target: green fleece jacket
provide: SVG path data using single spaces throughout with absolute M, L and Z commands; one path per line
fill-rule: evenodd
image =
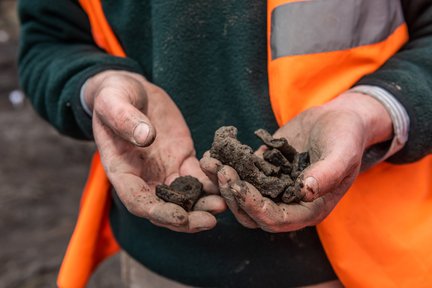
M 166 90 L 182 111 L 191 130 L 198 155 L 210 147 L 214 130 L 223 125 L 234 125 L 239 128 L 241 141 L 257 146 L 253 131 L 262 127 L 274 132 L 277 126 L 269 103 L 266 64 L 266 1 L 234 0 L 208 1 L 151 0 L 145 1 L 125 1 L 103 0 L 103 7 L 108 20 L 129 58 L 117 58 L 104 53 L 93 43 L 88 19 L 76 0 L 20 0 L 19 9 L 22 24 L 20 62 L 21 84 L 38 112 L 62 133 L 80 139 L 92 139 L 91 120 L 82 108 L 79 97 L 81 86 L 92 75 L 108 69 L 126 70 L 141 73 L 148 79 Z M 157 273 L 190 285 L 209 287 L 282 287 L 312 284 L 336 278 L 321 247 L 314 227 L 292 233 L 271 234 L 258 230 L 248 230 L 239 225 L 230 212 L 219 215 L 216 229 L 192 235 L 176 233 L 154 225 L 129 213 L 113 193 L 114 203 L 111 213 L 111 223 L 116 237 L 123 249 L 139 261 Z M 411 39 L 405 47 L 376 72 L 363 78 L 359 83 L 382 87 L 392 93 L 406 109 L 410 118 L 409 140 L 403 149 L 390 159 L 393 163 L 403 163 L 415 161 L 432 152 L 432 2 L 428 0 L 402 1 Z

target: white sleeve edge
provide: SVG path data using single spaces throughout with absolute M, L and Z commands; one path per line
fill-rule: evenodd
M 85 96 L 84 98 L 85 92 L 85 87 L 86 89 L 87 80 L 82 86 L 80 90 L 80 101 L 83 109 L 91 118 L 93 114 L 93 113 L 89 108 L 86 102 L 85 101 Z
M 372 148 L 366 153 L 365 158 L 371 160 L 375 158 L 373 162 L 377 163 L 385 160 L 403 148 L 408 139 L 410 120 L 405 108 L 402 105 L 391 93 L 381 87 L 369 85 L 360 85 L 352 88 L 349 92 L 355 92 L 364 94 L 372 97 L 381 103 L 389 113 L 393 124 L 394 136 L 389 148 L 385 154 L 379 153 L 380 155 Z

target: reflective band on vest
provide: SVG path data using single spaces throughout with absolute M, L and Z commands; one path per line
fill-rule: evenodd
M 268 0 L 268 69 L 271 104 L 278 123 L 282 125 L 307 108 L 327 102 L 352 86 L 363 76 L 376 70 L 392 56 L 408 39 L 407 28 L 403 21 L 400 3 L 395 0 Z M 350 287 L 430 287 L 432 282 L 432 244 L 432 178 L 432 157 L 428 157 L 414 164 L 397 166 L 384 163 L 361 175 L 327 219 L 318 226 L 318 232 L 331 263 L 344 285 Z M 78 221 L 59 274 L 58 283 L 59 287 L 84 287 L 97 263 L 118 249 L 109 225 L 107 212 L 110 204 L 109 185 L 99 158 L 96 153 L 83 197 Z M 105 18 L 100 0 L 79 0 L 89 19 L 96 44 L 112 55 L 126 56 Z
M 371 73 L 381 66 L 385 61 L 398 51 L 408 38 L 407 27 L 400 19 L 401 9 L 399 1 L 391 0 L 344 0 L 340 2 L 336 0 L 294 1 L 268 0 L 268 64 L 270 97 L 273 110 L 280 126 L 299 113 L 313 106 L 320 105 L 330 100 L 348 89 L 365 75 Z M 329 15 L 339 15 L 347 11 L 352 11 L 347 17 L 353 18 L 352 21 L 341 16 L 334 16 L 342 25 L 338 29 L 338 34 L 347 37 L 355 31 L 354 38 L 359 40 L 354 41 L 350 38 L 343 40 L 334 39 L 334 33 L 327 31 L 330 16 L 318 16 L 320 9 L 333 12 Z M 280 43 L 271 39 L 279 36 L 272 36 L 271 32 L 272 22 L 277 23 L 284 22 L 276 31 L 277 35 L 284 34 L 279 28 L 284 27 L 294 34 L 296 38 L 284 41 L 281 47 L 273 46 Z M 298 12 L 307 11 L 306 15 L 300 15 L 282 20 L 273 20 L 272 16 L 285 17 L 276 10 L 290 11 L 290 6 L 295 6 Z M 374 14 L 375 18 L 391 20 L 390 24 L 383 24 L 385 28 L 379 29 L 369 29 L 369 22 L 376 23 L 380 20 L 372 20 Z M 354 42 L 365 43 L 384 37 L 383 41 L 355 47 Z M 298 17 L 304 26 L 297 28 L 288 28 L 294 26 Z M 331 10 L 323 9 L 323 3 L 329 3 Z M 375 10 L 379 7 L 389 7 L 389 9 L 381 9 L 379 16 Z M 294 43 L 298 41 L 309 46 L 299 47 Z M 369 4 L 373 2 L 394 3 L 392 4 Z M 342 46 L 350 47 L 340 51 Z M 277 52 L 274 57 L 272 50 Z M 282 57 L 284 51 L 288 54 Z M 310 12 L 314 11 L 316 15 Z
M 315 1 L 304 1 L 284 4 L 276 7 L 271 14 L 271 31 L 270 38 L 272 60 L 286 56 L 317 53 L 331 51 L 344 50 L 360 46 L 372 44 L 383 41 L 399 27 L 404 21 L 399 1 L 386 1 L 366 0 L 362 1 L 346 0 L 319 0 Z

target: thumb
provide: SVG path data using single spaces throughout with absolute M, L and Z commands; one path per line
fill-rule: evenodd
M 303 201 L 310 202 L 328 193 L 345 193 L 357 176 L 359 172 L 361 160 L 348 151 L 344 152 L 339 151 L 330 154 L 311 165 L 303 171 L 296 181 L 296 196 Z
M 156 136 L 156 132 L 154 127 L 148 117 L 142 112 L 147 109 L 139 109 L 135 107 L 129 97 L 119 97 L 115 94 L 122 91 L 113 91 L 117 93 L 110 94 L 110 91 L 105 91 L 106 94 L 96 98 L 94 107 L 96 116 L 100 118 L 101 122 L 112 130 L 116 134 L 125 140 L 137 146 L 144 147 L 150 145 L 154 140 Z M 135 95 L 140 98 L 140 107 L 147 107 L 147 96 L 144 91 L 140 91 L 142 95 Z

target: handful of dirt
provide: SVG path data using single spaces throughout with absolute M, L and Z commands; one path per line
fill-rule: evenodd
M 187 211 L 191 211 L 193 207 L 197 201 L 200 197 L 203 191 L 203 186 L 196 177 L 188 176 L 182 176 L 177 178 L 169 185 L 161 184 L 156 186 L 156 195 L 167 202 L 170 202 L 178 205 L 182 207 Z
M 230 126 L 225 126 L 218 129 L 215 133 L 214 141 L 210 151 L 211 157 L 216 158 L 224 164 L 233 167 L 237 172 L 242 180 L 246 181 L 255 186 L 263 195 L 272 199 L 276 202 L 280 202 L 289 203 L 301 200 L 296 196 L 297 192 L 300 188 L 295 185 L 296 180 L 304 169 L 310 165 L 309 152 L 299 153 L 288 142 L 285 138 L 273 138 L 270 133 L 262 129 L 257 130 L 255 133 L 269 149 L 264 152 L 263 158 L 256 156 L 253 152 L 252 148 L 241 143 L 237 138 L 237 128 Z

